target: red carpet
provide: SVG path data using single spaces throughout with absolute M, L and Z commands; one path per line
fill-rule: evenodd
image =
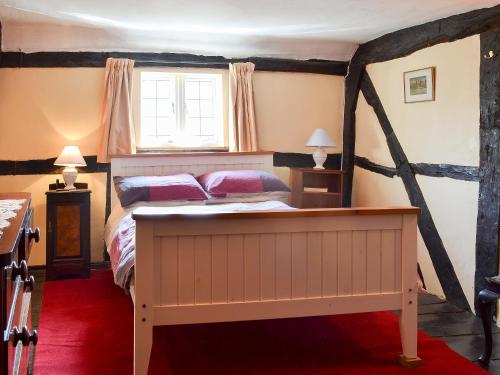
M 430 338 L 421 332 L 419 339 L 419 353 L 424 362 L 423 366 L 417 369 L 405 369 L 396 364 L 396 359 L 401 350 L 397 318 L 391 313 L 371 313 L 328 317 L 164 327 L 156 330 L 150 373 L 154 375 L 173 374 L 179 375 L 230 374 L 261 375 L 392 374 L 436 374 L 471 375 L 488 373 L 450 350 L 442 341 Z M 35 364 L 35 375 L 85 375 L 89 374 L 124 375 L 132 374 L 133 330 L 133 316 L 131 299 L 113 284 L 111 271 L 98 271 L 92 273 L 92 279 L 46 282 L 44 288 L 39 331 L 40 335 Z

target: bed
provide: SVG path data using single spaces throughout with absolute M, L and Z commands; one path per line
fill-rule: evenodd
M 248 204 L 246 209 L 178 208 L 147 206 L 136 207 L 129 217 L 135 221 L 135 257 L 134 276 L 130 288 L 134 301 L 134 375 L 147 375 L 154 326 L 165 325 L 286 318 L 391 310 L 400 312 L 401 349 L 400 364 L 413 367 L 420 363 L 417 353 L 417 207 L 384 208 L 314 209 L 298 210 L 277 204 L 263 211 Z M 187 172 L 197 175 L 216 170 L 236 170 L 245 169 L 273 171 L 272 153 L 228 154 L 162 156 L 140 155 L 113 158 L 111 164 L 112 176 L 148 176 Z M 120 203 L 113 191 L 112 206 Z

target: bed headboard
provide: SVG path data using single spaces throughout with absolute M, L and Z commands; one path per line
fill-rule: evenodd
M 163 175 L 179 173 L 191 173 L 196 176 L 209 172 L 219 170 L 228 170 L 251 169 L 262 170 L 273 173 L 273 152 L 258 152 L 256 153 L 217 153 L 187 154 L 170 154 L 166 155 L 144 154 L 136 154 L 129 156 L 119 156 L 111 158 L 111 177 L 118 176 Z M 113 207 L 118 201 L 114 187 L 111 187 L 111 207 Z

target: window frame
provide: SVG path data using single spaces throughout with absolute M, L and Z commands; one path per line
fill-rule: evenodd
M 190 69 L 178 68 L 159 68 L 138 68 L 134 69 L 133 79 L 132 100 L 132 113 L 133 117 L 137 152 L 160 151 L 170 151 L 174 152 L 185 151 L 228 151 L 228 71 L 223 69 L 199 69 L 194 68 Z M 217 111 L 216 121 L 222 122 L 222 127 L 217 127 L 217 137 L 220 142 L 221 146 L 203 145 L 199 146 L 185 145 L 170 145 L 167 143 L 158 143 L 158 145 L 147 145 L 143 146 L 141 136 L 141 104 L 142 98 L 141 93 L 142 77 L 142 73 L 157 73 L 175 77 L 175 87 L 176 109 L 175 113 L 176 119 L 176 127 L 185 128 L 185 113 L 186 109 L 185 98 L 185 80 L 191 78 L 205 78 L 217 81 L 220 85 L 215 91 L 216 99 L 221 105 L 221 109 Z

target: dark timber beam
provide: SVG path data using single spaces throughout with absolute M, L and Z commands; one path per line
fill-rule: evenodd
M 395 176 L 399 176 L 399 171 L 395 168 L 383 166 L 375 163 L 366 158 L 358 156 L 355 156 L 355 165 L 361 168 L 371 171 L 375 173 L 381 174 L 387 177 L 393 178 Z
M 274 152 L 273 157 L 273 163 L 274 167 L 281 167 L 304 168 L 312 168 L 316 165 L 311 154 L 297 153 L 292 153 Z M 341 169 L 341 154 L 328 154 L 325 162 L 324 167 L 328 169 Z
M 484 277 L 497 275 L 499 271 L 499 258 L 500 188 L 500 63 L 500 28 L 481 34 L 480 39 L 481 58 L 480 69 L 480 126 L 479 130 L 480 144 L 480 169 L 479 192 L 478 211 L 476 237 L 476 261 L 475 284 L 475 295 L 477 300 L 478 293 L 486 286 Z M 487 59 L 481 56 L 487 55 L 489 51 L 496 52 L 496 57 L 492 59 Z
M 135 67 L 149 67 L 153 66 L 176 67 L 221 68 L 227 68 L 229 63 L 244 62 L 254 62 L 256 70 L 265 71 L 300 72 L 345 76 L 348 63 L 343 61 L 323 60 L 316 59 L 306 60 L 255 57 L 228 59 L 221 56 L 207 56 L 188 54 L 166 53 L 118 52 L 38 52 L 34 53 L 12 52 L 1 52 L 0 57 L 0 68 L 33 67 L 51 68 L 62 67 L 105 67 L 107 58 L 111 57 L 118 58 L 127 58 L 135 60 Z
M 445 42 L 450 42 L 484 32 L 488 30 L 500 27 L 500 5 L 494 6 L 495 7 L 480 9 L 465 13 L 452 16 L 390 33 L 361 45 L 358 50 L 355 57 L 356 63 L 363 65 L 390 60 L 406 56 L 421 49 Z
M 434 267 L 444 292 L 448 301 L 464 309 L 470 309 L 469 305 L 461 287 L 459 281 L 437 229 L 416 178 L 408 160 L 395 134 L 391 124 L 370 78 L 365 72 L 361 84 L 361 90 L 368 104 L 373 108 L 387 140 L 388 147 L 397 169 L 406 189 L 409 198 L 412 205 L 421 208 L 421 212 L 418 217 L 418 225 L 423 239 L 429 252 Z
M 351 207 L 352 185 L 354 169 L 355 149 L 356 125 L 356 117 L 355 113 L 357 106 L 361 81 L 365 71 L 365 67 L 351 62 L 348 68 L 348 73 L 345 79 L 345 95 L 344 114 L 343 137 L 342 164 L 342 170 L 344 171 L 343 182 L 343 192 L 342 203 L 344 207 Z
M 467 181 L 479 181 L 479 167 L 444 164 L 412 163 L 409 163 L 414 174 L 424 175 L 432 177 L 447 177 L 453 179 Z M 355 165 L 361 168 L 390 177 L 399 176 L 399 171 L 395 168 L 384 166 L 373 162 L 366 158 L 358 156 L 355 156 Z
M 64 167 L 55 166 L 54 163 L 57 158 L 50 158 L 48 159 L 41 159 L 17 161 L 5 160 L 0 160 L 0 176 L 5 175 L 26 175 L 49 174 L 61 174 Z M 97 163 L 97 156 L 84 156 L 87 166 L 78 168 L 80 173 L 107 173 L 110 169 L 110 163 Z
M 415 174 L 417 174 L 434 177 L 446 177 L 459 180 L 470 181 L 479 181 L 479 167 L 456 165 L 444 164 L 412 163 L 411 166 Z

